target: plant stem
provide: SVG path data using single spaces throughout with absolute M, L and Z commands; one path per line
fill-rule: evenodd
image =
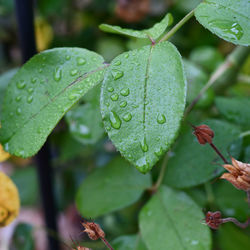
M 114 250 L 107 240 L 105 238 L 101 238 L 101 239 L 106 246 L 111 250 Z
M 213 143 L 210 143 L 210 145 L 214 150 L 220 157 L 224 162 L 226 164 L 228 164 L 227 160 L 226 160 L 222 154 Z
M 207 83 L 206 84 L 186 109 L 184 116 L 185 117 L 187 116 L 202 96 L 210 87 L 216 83 L 218 84 L 217 89 L 225 86 L 222 85 L 229 85 L 230 82 L 231 84 L 233 79 L 234 80 L 238 72 L 238 70 L 249 54 L 250 48 L 239 46 L 235 48 L 231 54 L 229 54 L 223 64 L 220 65 L 211 76 Z
M 232 222 L 239 227 L 243 229 L 249 226 L 250 224 L 250 219 L 249 217 L 245 223 L 242 223 L 240 222 L 235 218 L 230 217 L 228 218 L 221 219 L 222 224 L 223 223 Z
M 163 36 L 159 42 L 159 43 L 167 40 L 177 32 L 188 20 L 194 16 L 194 10 L 193 10 L 190 12 L 181 20 L 167 33 Z
M 167 164 L 169 157 L 168 153 L 166 153 L 163 160 L 160 171 L 158 178 L 156 182 L 152 187 L 148 189 L 150 192 L 155 193 L 157 191 L 161 184 L 163 180 L 165 173 Z

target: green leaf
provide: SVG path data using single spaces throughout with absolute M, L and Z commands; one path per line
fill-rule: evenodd
M 139 235 L 125 235 L 117 238 L 112 241 L 112 247 L 117 250 L 147 250 L 147 249 L 144 243 Z
M 42 53 L 35 56 L 22 67 L 12 79 L 7 89 L 3 105 L 2 122 L 2 128 L 0 131 L 0 139 L 4 145 L 5 150 L 15 155 L 23 157 L 28 157 L 33 155 L 41 148 L 49 134 L 63 116 L 86 92 L 102 80 L 105 66 L 103 63 L 103 58 L 99 55 L 86 49 L 74 48 L 59 48 L 42 52 Z
M 217 176 L 225 170 L 216 164 L 214 163 L 224 164 L 208 144 L 200 146 L 190 127 L 179 139 L 173 151 L 173 154 L 168 163 L 166 173 L 163 182 L 172 187 L 181 188 L 185 188 L 201 184 Z M 238 137 L 241 131 L 237 126 L 220 120 L 208 120 L 201 123 L 208 125 L 214 131 L 215 135 L 213 142 L 222 153 L 224 156 L 228 156 L 229 145 Z M 238 157 L 236 154 L 234 157 Z
M 74 138 L 83 144 L 93 144 L 97 142 L 103 136 L 104 132 L 99 106 L 90 103 L 86 103 L 88 104 L 81 105 L 77 107 L 70 110 L 66 115 L 66 120 L 69 126 L 71 132 Z
M 207 0 L 199 4 L 195 10 L 195 14 L 196 18 L 203 26 L 211 31 L 221 38 L 232 43 L 240 45 L 250 45 L 250 2 L 243 0 Z
M 132 51 L 122 54 L 112 61 L 110 68 L 106 73 L 102 87 L 101 98 L 101 110 L 105 128 L 112 141 L 124 157 L 137 167 L 139 171 L 145 173 L 151 169 L 161 156 L 171 145 L 176 137 L 185 106 L 186 84 L 181 57 L 175 47 L 170 42 L 163 42 L 154 46 L 146 46 L 140 49 Z
M 184 60 L 184 66 L 186 74 L 188 84 L 187 87 L 187 103 L 190 103 L 196 98 L 200 91 L 208 81 L 208 75 L 198 66 L 192 62 L 188 60 Z M 200 99 L 197 103 L 195 107 L 200 108 L 206 108 L 211 105 L 214 99 L 214 92 L 210 87 L 202 96 Z
M 211 236 L 208 227 L 202 225 L 201 221 L 204 217 L 204 216 L 200 209 L 189 196 L 184 193 L 185 192 L 176 191 L 165 186 L 162 186 L 146 205 L 142 209 L 139 216 L 139 225 L 142 237 L 148 249 L 162 249 L 195 250 L 209 250 L 211 247 Z
M 145 189 L 151 185 L 150 175 L 142 175 L 138 172 L 132 167 L 126 161 L 119 157 L 118 157 L 113 160 L 106 166 L 100 169 L 98 169 L 87 177 L 83 182 L 80 187 L 77 194 L 76 199 L 77 208 L 83 216 L 88 217 L 94 218 L 120 209 L 129 205 L 137 201 L 140 197 Z
M 219 245 L 221 250 L 236 250 L 234 249 L 240 250 L 244 250 L 249 249 L 250 243 L 250 239 L 249 235 L 245 234 L 243 230 L 241 230 L 235 226 L 228 223 L 220 227 L 218 231 L 218 239 Z
M 246 97 L 247 98 L 235 98 L 219 97 L 215 99 L 216 106 L 221 114 L 228 120 L 235 123 L 243 126 L 250 127 L 250 114 L 249 110 L 250 104 L 250 99 Z
M 114 26 L 106 24 L 101 24 L 99 27 L 102 31 L 112 33 L 124 35 L 132 37 L 141 38 L 149 38 L 149 37 L 155 40 L 161 36 L 166 29 L 166 28 L 172 24 L 173 20 L 173 18 L 171 14 L 167 14 L 159 23 L 157 23 L 151 28 L 143 30 L 137 30 L 122 28 L 118 26 Z
M 18 170 L 15 171 L 11 177 L 13 181 L 16 185 L 18 189 L 22 207 L 23 206 L 31 206 L 36 204 L 37 200 L 37 193 L 39 192 L 38 187 L 37 178 L 37 174 L 34 167 L 26 167 L 26 168 Z
M 246 198 L 246 192 L 236 189 L 232 184 L 225 180 L 221 180 L 218 184 L 218 185 L 214 190 L 214 194 L 216 201 L 216 203 L 221 212 L 223 213 L 224 217 L 235 217 L 240 220 L 245 221 L 249 214 L 249 210 Z
M 0 76 L 0 119 L 1 117 L 2 105 L 5 91 L 9 83 L 12 78 L 16 73 L 18 69 L 15 68 L 15 69 L 10 70 L 4 73 Z

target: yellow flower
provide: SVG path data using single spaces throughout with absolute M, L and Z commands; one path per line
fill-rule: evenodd
M 7 176 L 2 172 L 0 172 L 0 227 L 2 227 L 6 226 L 12 222 L 17 216 L 19 212 L 20 207 L 20 203 L 18 191 L 15 185 L 9 177 Z

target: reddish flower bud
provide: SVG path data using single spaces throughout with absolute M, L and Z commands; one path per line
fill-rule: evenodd
M 205 221 L 208 226 L 213 229 L 218 229 L 219 227 L 223 222 L 221 217 L 221 213 L 220 211 L 212 212 L 208 211 L 205 218 Z
M 200 144 L 204 144 L 208 143 L 211 144 L 212 142 L 213 136 L 214 138 L 214 133 L 212 129 L 209 126 L 205 125 L 201 125 L 199 126 L 193 126 L 194 130 L 193 134 L 197 137 L 197 139 Z

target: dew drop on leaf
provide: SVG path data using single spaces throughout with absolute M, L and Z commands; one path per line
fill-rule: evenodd
M 71 70 L 70 74 L 71 76 L 75 76 L 78 72 L 76 69 L 72 69 L 74 70 Z
M 121 103 L 120 101 L 120 107 L 126 107 L 127 106 L 127 102 L 126 101 L 122 101 Z
M 210 26 L 215 32 L 223 34 L 224 37 L 228 39 L 239 40 L 240 40 L 244 33 L 243 34 L 243 30 L 239 23 L 226 20 L 222 20 L 216 19 L 217 20 L 213 20 L 208 23 Z
M 60 81 L 62 77 L 62 72 L 61 68 L 57 67 L 55 70 L 54 75 L 54 80 L 56 81 Z
M 163 154 L 163 150 L 161 146 L 159 149 L 154 152 L 157 157 L 159 157 Z
M 33 96 L 29 96 L 27 99 L 27 101 L 28 103 L 32 103 L 33 100 Z
M 148 150 L 148 146 L 146 142 L 146 138 L 144 136 L 143 141 L 142 139 L 140 146 L 141 144 L 141 148 L 143 152 L 147 152 Z
M 22 112 L 20 107 L 19 106 L 16 110 L 16 112 L 19 116 L 21 113 Z
M 32 84 L 36 83 L 37 79 L 38 78 L 34 77 L 31 79 L 31 83 L 34 83 Z
M 123 120 L 127 122 L 131 120 L 132 118 L 132 117 L 131 113 L 126 113 L 123 117 L 122 116 Z
M 114 90 L 114 88 L 112 87 L 108 87 L 108 91 L 111 92 L 115 91 Z
M 118 115 L 113 111 L 110 112 L 110 117 L 109 115 L 111 125 L 113 128 L 118 129 L 121 127 L 121 121 Z
M 66 57 L 66 60 L 70 60 L 71 58 L 70 54 L 69 56 L 68 54 Z
M 21 80 L 17 82 L 17 87 L 18 89 L 22 89 L 25 88 L 26 84 L 23 80 Z
M 21 100 L 22 96 L 18 96 L 14 99 L 18 102 Z
M 120 96 L 116 93 L 115 93 L 110 96 L 110 97 L 112 101 L 117 101 L 119 97 Z
M 120 93 L 122 94 L 120 95 L 127 96 L 128 96 L 130 92 L 129 88 L 123 88 Z
M 114 80 L 116 80 L 122 77 L 124 73 L 123 72 L 123 71 L 118 70 L 114 69 L 111 71 L 112 77 L 113 75 Z
M 83 58 L 79 57 L 78 59 L 77 57 L 77 65 L 80 65 L 78 66 L 83 65 L 86 63 L 86 60 Z
M 164 115 L 163 114 L 159 114 L 157 117 L 157 122 L 160 124 L 164 124 L 166 121 L 166 119 Z
M 121 61 L 119 60 L 115 62 L 114 65 L 117 66 L 121 65 Z
M 28 93 L 33 93 L 34 89 L 33 88 L 29 88 L 28 91 Z

